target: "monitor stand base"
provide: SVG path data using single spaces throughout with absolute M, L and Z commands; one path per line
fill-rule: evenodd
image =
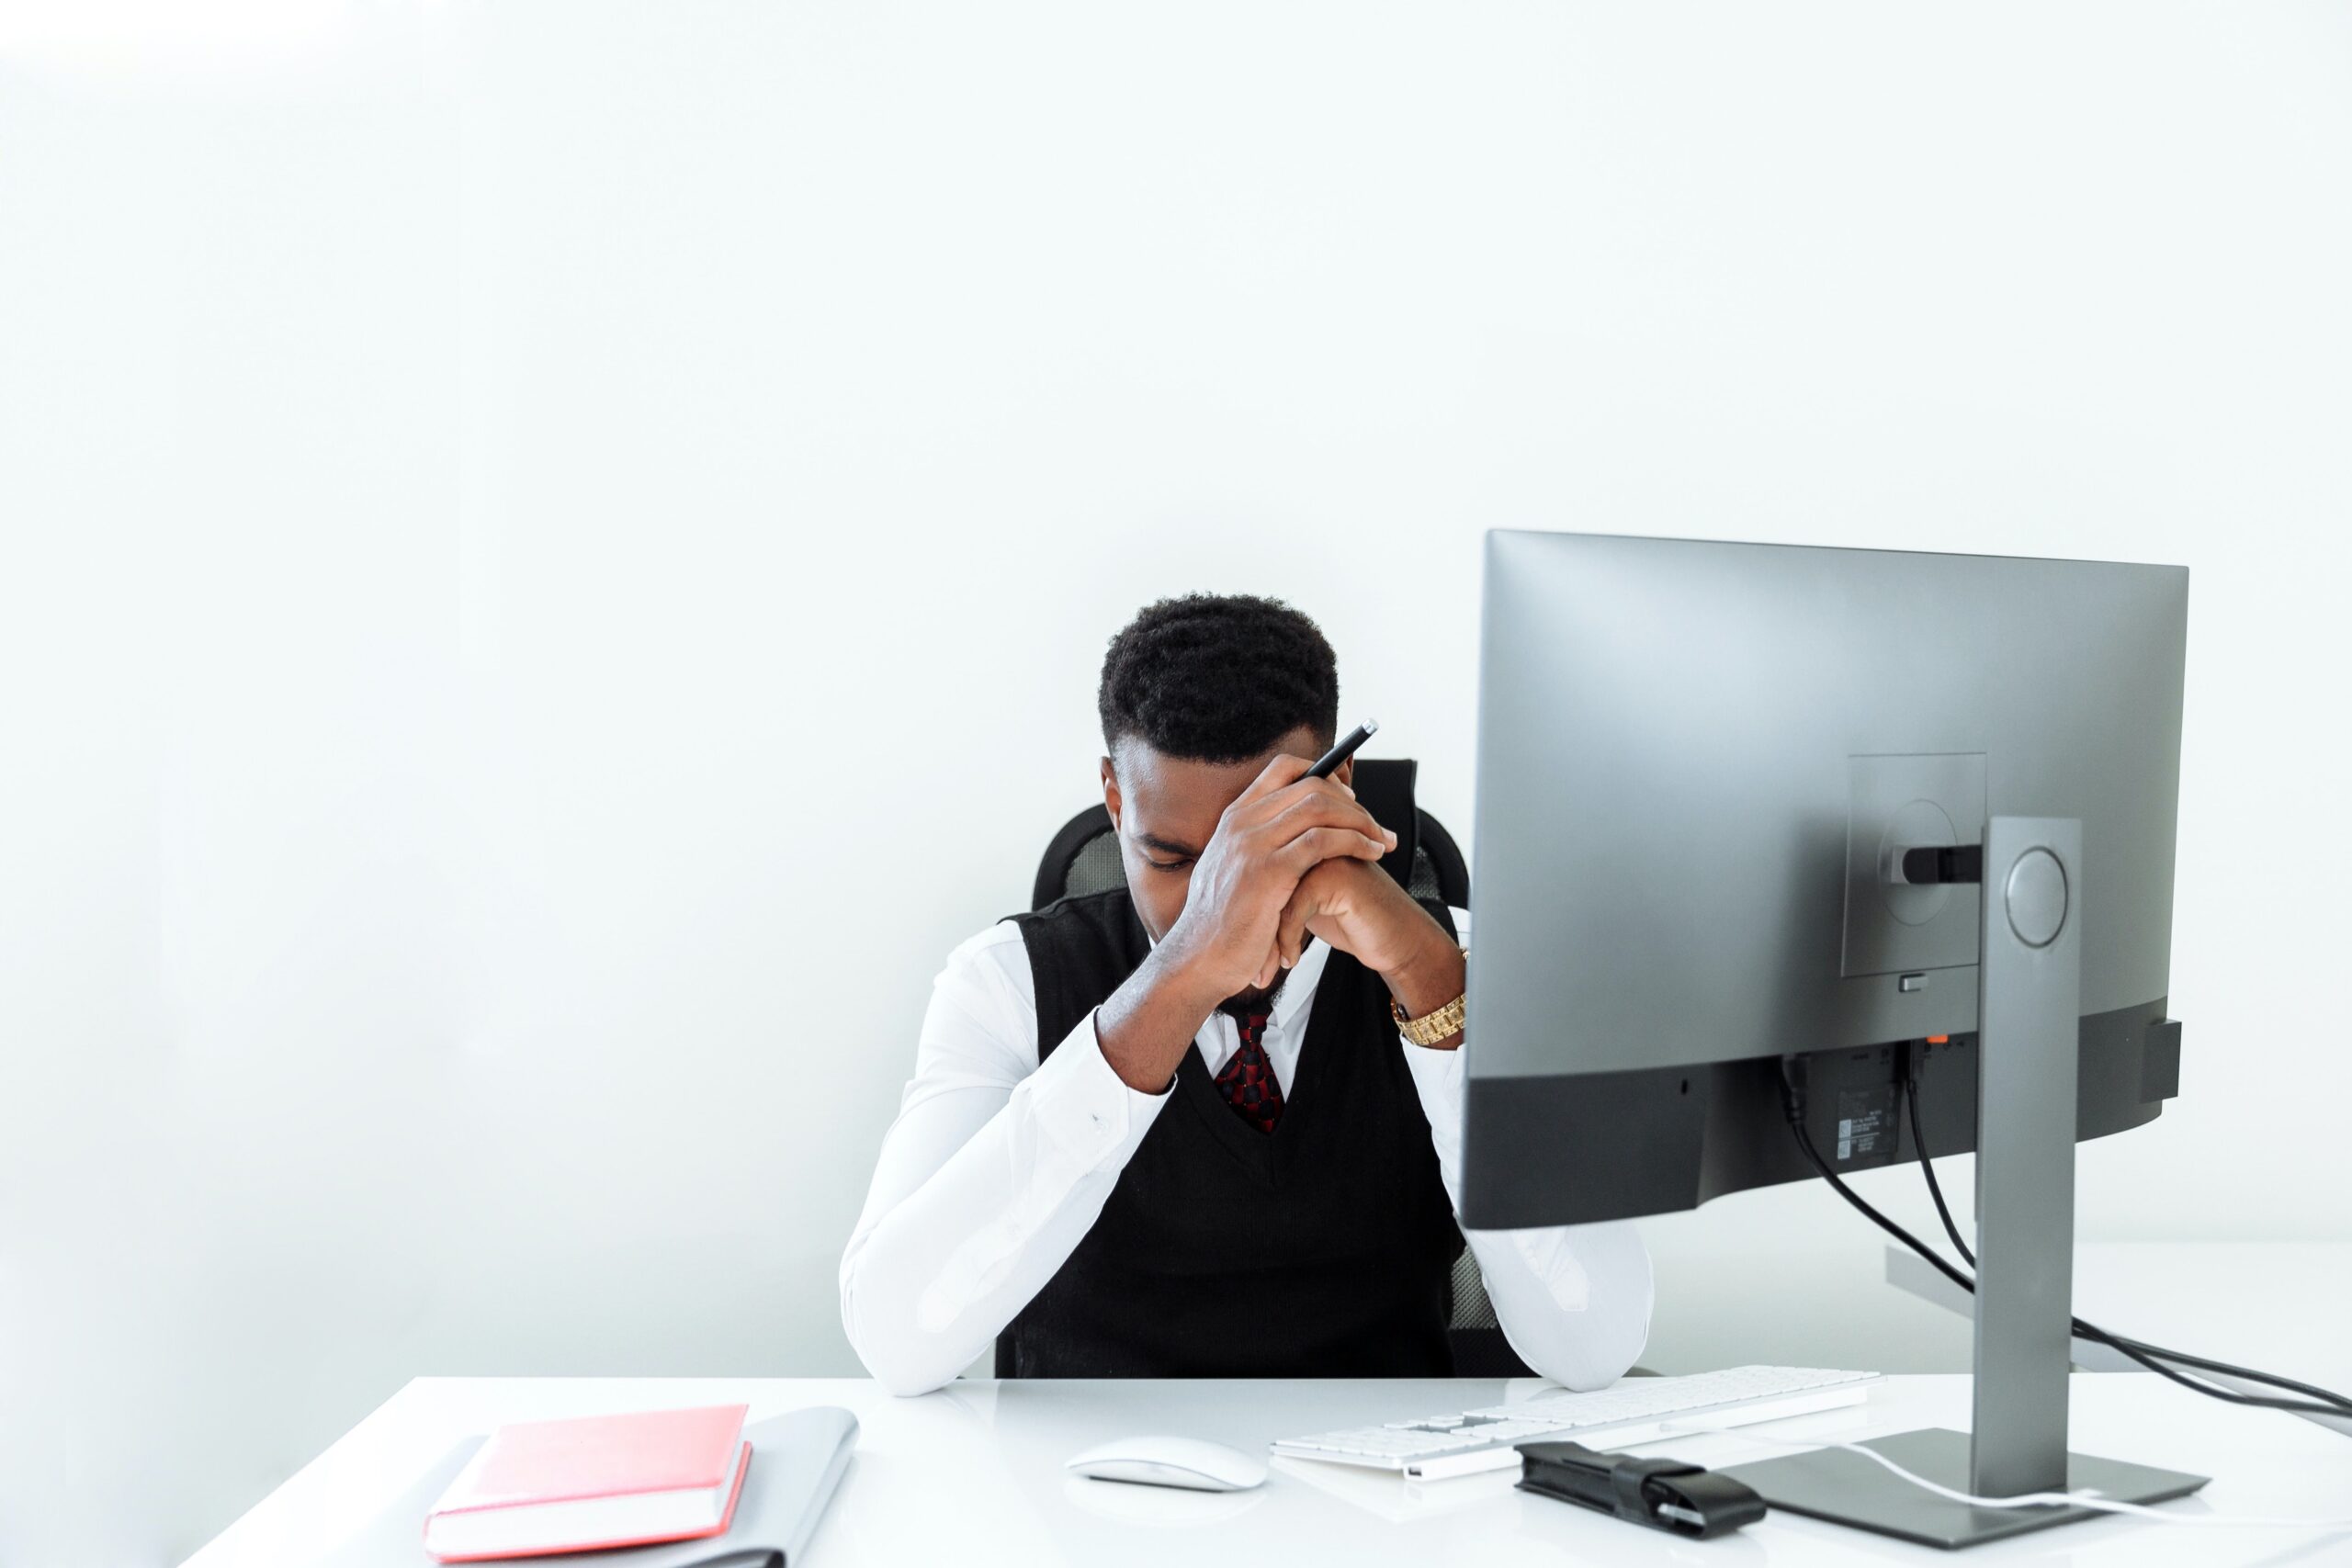
M 2112 1517 L 2099 1510 L 2067 1505 L 2002 1510 L 1975 1507 L 1937 1495 L 1846 1450 L 1824 1449 L 1724 1469 L 1719 1472 L 1752 1487 L 1770 1506 L 1947 1550 L 1966 1547 L 2075 1521 Z M 2151 1504 L 2186 1496 L 2206 1483 L 2204 1477 L 2071 1452 L 2067 1454 L 2067 1491 L 2095 1491 L 2118 1501 Z M 1905 1470 L 1956 1490 L 1969 1490 L 1970 1435 L 1945 1428 L 1922 1428 L 1863 1442 Z

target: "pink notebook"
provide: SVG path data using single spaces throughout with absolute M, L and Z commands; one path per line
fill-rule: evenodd
M 424 1547 L 442 1562 L 538 1555 L 717 1536 L 729 1528 L 752 1450 L 741 1435 L 748 1406 L 736 1404 L 510 1425 L 495 1430 L 456 1478 L 424 1522 Z

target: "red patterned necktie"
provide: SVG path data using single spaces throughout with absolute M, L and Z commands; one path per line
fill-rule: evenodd
M 1272 1132 L 1283 1111 L 1283 1094 L 1260 1038 L 1269 1016 L 1264 1013 L 1253 1013 L 1238 1020 L 1240 1046 L 1217 1075 L 1215 1082 L 1226 1100 L 1238 1114 L 1261 1133 Z

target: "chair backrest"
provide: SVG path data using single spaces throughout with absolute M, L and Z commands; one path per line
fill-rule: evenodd
M 1351 776 L 1358 798 L 1379 822 L 1399 834 L 1399 844 L 1380 864 L 1418 898 L 1440 900 L 1453 908 L 1470 908 L 1468 867 L 1453 838 L 1439 820 L 1413 804 L 1418 763 L 1408 759 L 1359 759 Z M 1032 910 L 1042 909 L 1063 897 L 1100 892 L 1124 884 L 1124 868 L 1107 809 L 1099 803 L 1078 813 L 1055 835 L 1042 858 L 1033 888 Z M 1508 1345 L 1487 1296 L 1474 1256 L 1466 1246 L 1452 1269 L 1448 1337 L 1458 1376 L 1503 1377 L 1533 1375 Z M 1009 1376 L 1010 1357 L 1001 1340 L 996 1364 L 999 1376 Z

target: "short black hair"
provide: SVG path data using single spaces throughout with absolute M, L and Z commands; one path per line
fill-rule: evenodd
M 1111 640 L 1102 669 L 1097 702 L 1107 751 L 1130 737 L 1170 757 L 1224 764 L 1262 756 L 1286 733 L 1306 727 L 1327 747 L 1336 739 L 1339 692 L 1335 655 L 1313 620 L 1279 601 L 1258 596 L 1192 594 L 1150 604 Z

